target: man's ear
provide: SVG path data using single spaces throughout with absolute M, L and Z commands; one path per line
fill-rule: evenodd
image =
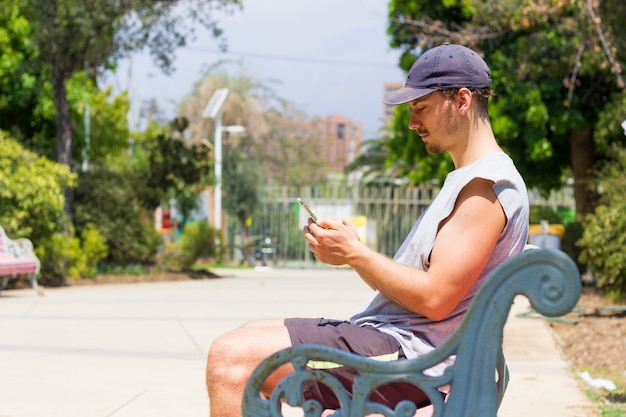
M 458 99 L 459 113 L 463 116 L 465 116 L 469 110 L 470 106 L 472 102 L 473 98 L 472 92 L 467 88 L 460 88 L 457 95 Z

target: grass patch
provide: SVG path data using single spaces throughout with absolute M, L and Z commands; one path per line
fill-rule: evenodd
M 614 382 L 616 386 L 615 390 L 611 391 L 604 389 L 591 387 L 590 385 L 586 385 L 585 394 L 592 402 L 599 405 L 600 411 L 600 417 L 622 417 L 626 416 L 626 372 L 621 372 L 613 371 L 607 368 L 588 368 L 590 369 L 578 370 L 577 373 L 587 370 L 594 379 L 606 379 Z

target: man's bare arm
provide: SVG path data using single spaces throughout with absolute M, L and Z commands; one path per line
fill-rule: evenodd
M 400 264 L 385 256 L 373 251 L 361 243 L 347 224 L 336 221 L 322 220 L 319 225 L 308 225 L 310 233 L 305 236 L 311 249 L 322 262 L 333 264 L 347 264 L 357 271 L 364 281 L 403 307 L 435 320 L 441 320 L 451 313 L 474 283 L 485 266 L 506 223 L 506 218 L 492 188 L 492 181 L 477 179 L 469 183 L 460 193 L 453 212 L 440 226 L 430 258 L 430 268 L 426 272 L 409 266 Z

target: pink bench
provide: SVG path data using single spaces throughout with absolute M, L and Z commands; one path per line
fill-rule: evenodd
M 37 276 L 40 270 L 40 261 L 34 253 L 32 242 L 28 239 L 24 238 L 20 238 L 13 240 L 8 237 L 0 225 L 0 277 L 4 277 L 0 286 L 0 290 L 4 289 L 7 285 L 10 278 L 22 275 L 28 275 L 32 286 L 36 290 L 38 294 L 43 295 L 43 291 L 39 286 L 37 280 Z

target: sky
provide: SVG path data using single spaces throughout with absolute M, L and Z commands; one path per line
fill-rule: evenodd
M 174 116 L 177 103 L 190 94 L 195 83 L 199 81 L 208 67 L 222 60 L 232 61 L 248 75 L 272 88 L 276 95 L 293 103 L 309 117 L 325 117 L 336 113 L 363 124 L 364 139 L 376 138 L 382 124 L 383 108 L 383 83 L 404 81 L 404 73 L 397 67 L 399 52 L 389 47 L 386 33 L 387 17 L 387 1 L 381 0 L 244 0 L 243 9 L 231 15 L 217 15 L 229 48 L 227 53 L 220 52 L 217 41 L 205 32 L 200 31 L 198 39 L 176 52 L 175 71 L 169 76 L 162 74 L 146 54 L 137 54 L 122 62 L 117 73 L 106 78 L 118 91 L 129 90 L 135 111 L 144 100 L 156 99 L 168 119 Z

